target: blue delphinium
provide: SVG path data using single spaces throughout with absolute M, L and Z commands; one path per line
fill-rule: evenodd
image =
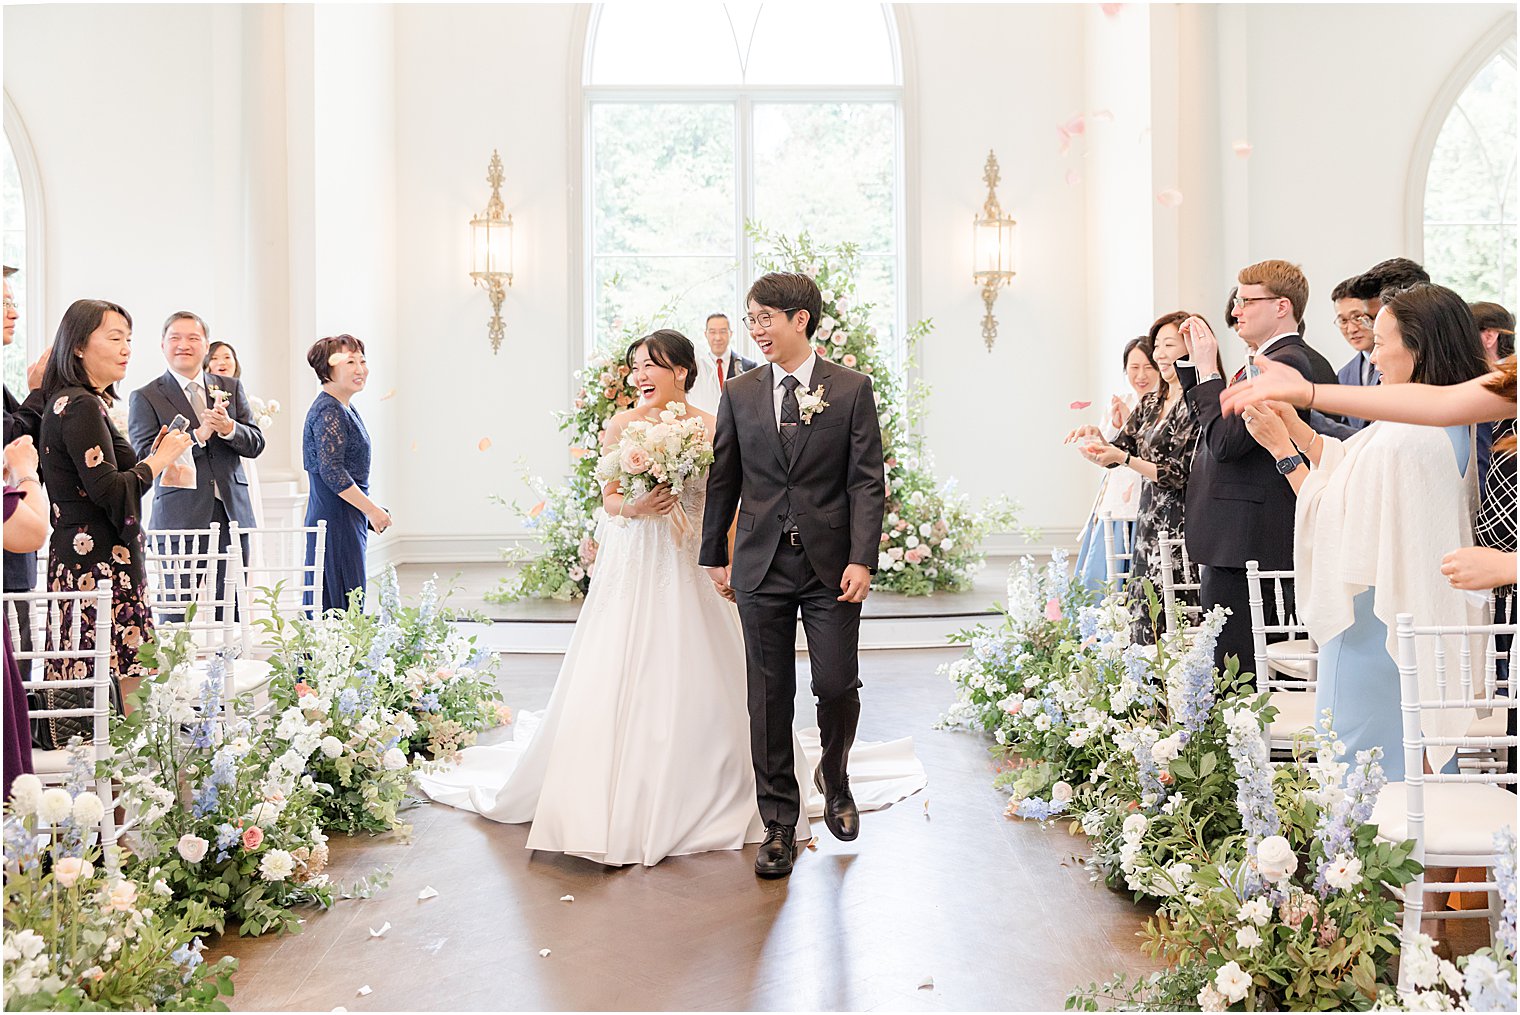
M 430 691 L 421 697 L 418 707 L 424 711 L 430 713 L 439 711 L 441 707 L 437 691 Z
M 13 815 L 6 817 L 3 828 L 4 842 L 4 852 L 7 859 L 18 862 L 23 871 L 29 871 L 40 862 L 42 838 L 28 831 L 20 818 Z
M 220 802 L 220 793 L 219 788 L 214 781 L 208 780 L 194 794 L 192 802 L 192 817 L 199 819 L 216 810 Z
M 201 953 L 204 947 L 202 940 L 197 936 L 192 941 L 182 945 L 171 953 L 170 960 L 182 969 L 182 982 L 189 983 L 196 968 L 202 964 L 203 960 Z
M 1322 845 L 1325 858 L 1320 865 L 1314 884 L 1315 892 L 1326 899 L 1333 891 L 1327 882 L 1325 872 L 1338 854 L 1352 852 L 1356 830 L 1370 820 L 1379 794 L 1388 781 L 1381 766 L 1382 747 L 1378 746 L 1357 753 L 1355 766 L 1348 775 L 1344 794 L 1330 806 L 1321 810 L 1316 826 L 1315 836 Z
M 1095 606 L 1085 606 L 1078 613 L 1078 628 L 1080 637 L 1084 641 L 1096 637 L 1098 630 L 1100 609 Z
M 356 714 L 359 708 L 359 690 L 352 687 L 345 687 L 340 693 L 337 700 L 337 706 L 340 714 L 346 718 L 350 718 Z
M 1019 802 L 1014 812 L 1017 816 L 1026 819 L 1042 821 L 1061 813 L 1067 809 L 1068 803 L 1041 799 L 1037 797 L 1027 797 Z
M 198 748 L 213 747 L 215 734 L 220 720 L 220 713 L 226 678 L 226 661 L 219 653 L 209 661 L 206 675 L 202 683 L 199 705 L 199 720 L 190 729 L 190 741 L 192 746 Z
M 1280 819 L 1272 791 L 1272 771 L 1258 713 L 1247 707 L 1224 708 L 1222 716 L 1227 728 L 1227 746 L 1235 772 L 1236 796 L 1249 855 L 1254 856 L 1261 839 L 1280 833 Z
M 1225 610 L 1216 608 L 1206 615 L 1198 631 L 1178 665 L 1176 676 L 1169 680 L 1169 704 L 1174 718 L 1188 733 L 1195 733 L 1203 729 L 1208 721 L 1215 699 L 1215 677 L 1214 656 L 1217 639 L 1226 619 Z
M 1494 868 L 1497 891 L 1503 903 L 1501 918 L 1495 933 L 1495 943 L 1507 956 L 1514 957 L 1516 950 L 1516 931 L 1517 921 L 1516 898 L 1516 836 L 1513 828 L 1507 825 L 1495 835 L 1494 846 L 1498 861 Z

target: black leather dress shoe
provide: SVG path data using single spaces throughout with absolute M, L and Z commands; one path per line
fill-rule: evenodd
M 757 876 L 770 879 L 788 877 L 793 870 L 795 828 L 773 823 L 766 826 L 766 835 L 758 850 L 755 866 Z
M 859 833 L 859 812 L 849 788 L 847 777 L 843 787 L 831 793 L 824 783 L 820 767 L 814 771 L 814 785 L 824 797 L 823 817 L 826 825 L 835 838 L 844 841 L 851 841 L 857 838 Z

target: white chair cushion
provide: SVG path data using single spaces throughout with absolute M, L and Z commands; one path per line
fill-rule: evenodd
M 1269 668 L 1287 677 L 1305 680 L 1310 678 L 1310 664 L 1308 660 L 1283 658 L 1284 656 L 1303 655 L 1311 653 L 1311 644 L 1308 638 L 1292 638 L 1267 645 L 1267 655 Z
M 269 661 L 238 658 L 233 663 L 234 696 L 257 692 L 268 684 L 272 676 L 272 665 Z
M 1502 828 L 1515 826 L 1515 796 L 1495 783 L 1444 783 L 1424 786 L 1424 832 L 1426 853 L 1442 856 L 1488 857 L 1493 855 L 1495 834 Z M 1371 819 L 1379 829 L 1379 837 L 1395 843 L 1410 838 L 1406 811 L 1408 790 L 1405 782 L 1388 783 L 1380 795 Z
M 63 776 L 69 774 L 72 757 L 71 753 L 67 750 L 43 750 L 33 749 L 32 754 L 33 772 L 43 778 L 50 776 Z M 114 757 L 114 751 L 106 755 L 107 758 Z
M 1277 718 L 1269 725 L 1268 736 L 1275 741 L 1290 739 L 1296 734 L 1314 727 L 1316 718 L 1315 707 L 1316 695 L 1311 691 L 1276 691 L 1271 694 L 1270 703 L 1278 709 Z

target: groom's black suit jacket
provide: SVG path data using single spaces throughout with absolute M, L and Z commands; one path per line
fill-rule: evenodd
M 718 410 L 713 463 L 709 478 L 700 557 L 701 566 L 718 567 L 729 564 L 727 533 L 736 510 L 739 514 L 730 585 L 739 592 L 753 592 L 763 581 L 782 537 L 782 520 L 790 510 L 815 575 L 829 587 L 838 587 L 845 566 L 854 562 L 875 570 L 885 509 L 885 481 L 880 428 L 872 385 L 868 376 L 818 357 L 808 390 L 823 388 L 828 407 L 812 415 L 810 423 L 800 424 L 790 465 L 781 443 L 774 407 L 774 375 L 770 363 L 729 380 Z

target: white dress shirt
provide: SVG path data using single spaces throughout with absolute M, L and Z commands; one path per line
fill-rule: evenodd
M 187 378 L 171 370 L 193 412 L 198 412 L 195 399 L 190 389 L 191 384 L 200 385 L 202 399 L 208 411 L 215 406 L 210 396 L 211 387 L 207 379 L 208 375 L 203 372 L 193 377 Z M 201 442 L 194 432 L 202 421 L 198 419 L 192 419 L 190 430 L 192 438 L 203 448 L 210 441 Z M 213 495 L 217 500 L 222 500 L 222 494 L 213 476 L 211 480 Z M 213 429 L 213 436 L 219 436 Z
M 774 412 L 778 430 L 781 424 L 782 403 L 786 390 L 781 383 L 786 376 L 795 376 L 800 383 L 799 391 L 809 389 L 817 358 L 816 352 L 812 352 L 802 364 L 790 374 L 776 363 L 772 362 Z
M 1265 354 L 1269 348 L 1281 339 L 1293 336 L 1297 336 L 1298 332 L 1294 331 L 1274 336 L 1258 347 L 1254 354 L 1256 356 L 1260 356 Z

